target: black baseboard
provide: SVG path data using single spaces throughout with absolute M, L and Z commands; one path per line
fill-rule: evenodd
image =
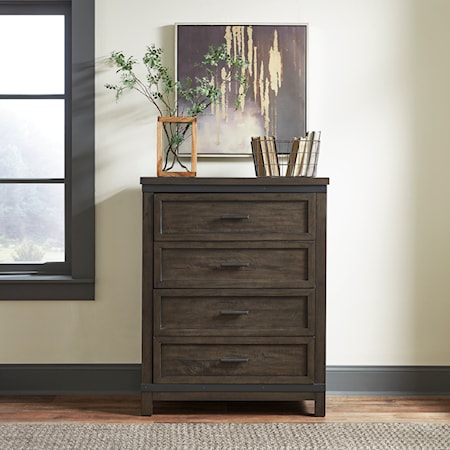
M 7 364 L 0 366 L 0 395 L 82 395 L 86 394 L 97 395 L 122 394 L 138 394 L 140 390 L 141 364 L 21 364 L 17 365 Z
M 141 368 L 140 364 L 5 364 L 0 366 L 0 395 L 136 395 L 140 393 L 140 384 Z M 450 366 L 327 366 L 327 394 L 364 395 L 427 395 L 446 396 L 450 395 Z
M 334 394 L 389 395 L 450 395 L 450 366 L 327 366 L 327 392 Z

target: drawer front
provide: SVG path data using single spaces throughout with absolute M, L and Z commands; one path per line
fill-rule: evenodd
M 244 243 L 234 242 L 213 243 L 209 242 L 160 242 L 155 244 L 154 288 L 261 288 L 307 288 L 314 287 L 314 244 L 306 242 L 248 242 Z
M 314 311 L 314 290 L 256 290 L 247 293 L 235 290 L 218 290 L 207 289 L 203 290 L 156 290 L 154 294 L 154 333 L 158 336 L 302 336 L 313 335 L 315 330 Z
M 315 236 L 315 194 L 284 194 L 155 194 L 155 240 L 251 240 L 313 240 Z
M 294 383 L 309 383 L 313 382 L 314 366 L 314 339 L 310 338 L 274 338 L 270 339 L 242 338 L 238 341 L 230 338 L 224 340 L 210 338 L 206 341 L 197 339 L 161 338 L 155 339 L 154 348 L 154 383 L 271 383 L 275 384 Z

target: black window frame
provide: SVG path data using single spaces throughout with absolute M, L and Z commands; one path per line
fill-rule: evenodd
M 71 117 L 66 122 L 65 206 L 66 210 L 66 262 L 24 266 L 20 264 L 14 266 L 0 265 L 0 300 L 93 300 L 95 296 L 95 212 L 94 111 L 95 98 L 94 77 L 95 73 L 94 58 L 94 0 L 18 0 L 10 1 L 0 0 L 0 14 L 40 14 L 61 11 L 66 15 L 66 55 L 70 56 L 66 68 L 66 116 Z

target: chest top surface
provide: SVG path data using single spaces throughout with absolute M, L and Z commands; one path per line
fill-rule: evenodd
M 141 177 L 142 192 L 156 192 L 326 192 L 329 182 L 329 178 L 289 177 L 229 178 L 176 177 Z

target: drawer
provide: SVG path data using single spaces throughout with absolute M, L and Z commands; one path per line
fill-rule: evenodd
M 185 339 L 168 338 L 155 338 L 154 345 L 154 383 L 161 383 L 270 383 L 275 384 L 312 383 L 314 374 L 314 338 L 240 338 L 239 340 L 230 338 Z
M 269 289 L 245 291 L 239 290 L 216 290 L 212 289 L 192 290 L 181 289 L 173 290 L 154 290 L 154 334 L 158 336 L 302 336 L 313 335 L 315 330 L 314 309 L 314 290 L 284 290 L 280 291 Z
M 155 194 L 155 212 L 154 219 L 155 240 L 246 240 L 313 240 L 315 236 L 315 194 L 284 194 Z
M 314 276 L 314 243 L 302 242 L 266 242 L 155 242 L 154 288 L 261 288 L 313 288 L 315 283 Z

